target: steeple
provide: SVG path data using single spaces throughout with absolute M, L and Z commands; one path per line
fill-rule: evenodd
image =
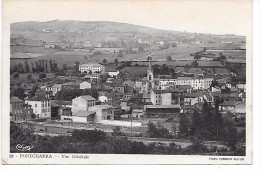
M 153 74 L 152 67 L 151 63 L 152 57 L 149 55 L 147 59 L 149 61 L 149 65 L 147 71 L 147 77 L 146 88 L 146 92 L 149 93 L 153 88 L 154 90 L 154 81 L 153 77 L 154 78 Z
M 148 70 L 152 70 L 151 66 L 151 62 L 152 58 L 149 54 L 148 58 L 149 64 Z

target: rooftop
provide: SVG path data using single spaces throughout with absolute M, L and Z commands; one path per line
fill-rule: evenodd
M 95 113 L 94 111 L 89 111 L 79 110 L 79 111 L 73 114 L 73 116 L 84 117 L 86 117 Z
M 22 100 L 17 97 L 11 97 L 10 100 L 11 103 L 18 102 L 24 102 Z
M 241 103 L 242 102 L 236 101 L 226 101 L 218 105 L 223 106 L 235 106 Z
M 181 108 L 179 104 L 175 104 L 177 105 L 146 105 L 146 108 Z
M 89 95 L 84 95 L 86 96 L 81 96 L 77 97 L 77 98 L 81 98 L 87 100 L 96 100 L 96 99 Z M 75 99 L 76 99 L 76 98 L 75 98 Z
M 86 64 L 82 64 L 79 66 L 84 66 L 91 67 L 89 66 L 94 67 L 105 67 L 103 65 L 96 63 L 90 63 Z

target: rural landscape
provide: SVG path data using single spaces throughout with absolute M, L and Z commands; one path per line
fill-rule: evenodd
M 46 22 L 30 21 L 11 23 L 10 48 L 10 122 L 11 152 L 53 153 L 138 154 L 191 155 L 206 155 L 245 156 L 246 150 L 246 37 L 232 34 L 220 35 L 204 33 L 194 33 L 183 31 L 171 31 L 130 24 L 105 21 L 94 21 L 55 20 Z M 24 146 L 31 145 L 35 146 L 29 151 L 22 151 L 16 148 L 18 144 Z

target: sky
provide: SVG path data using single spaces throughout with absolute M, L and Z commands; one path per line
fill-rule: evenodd
M 37 0 L 4 0 L 3 6 L 4 10 L 4 19 L 10 23 L 24 21 L 46 21 L 58 19 L 63 20 L 101 21 L 110 21 L 128 23 L 162 29 L 177 31 L 182 31 L 202 33 L 223 34 L 227 34 L 246 35 L 251 32 L 252 24 L 252 5 L 251 0 L 159 0 L 110 0 L 106 1 L 102 0 L 47 0 L 43 1 Z

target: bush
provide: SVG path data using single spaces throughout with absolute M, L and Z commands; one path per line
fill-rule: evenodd
M 13 75 L 13 78 L 19 78 L 19 75 L 16 71 Z
M 44 73 L 40 73 L 39 75 L 39 79 L 43 79 L 46 78 L 46 74 Z

